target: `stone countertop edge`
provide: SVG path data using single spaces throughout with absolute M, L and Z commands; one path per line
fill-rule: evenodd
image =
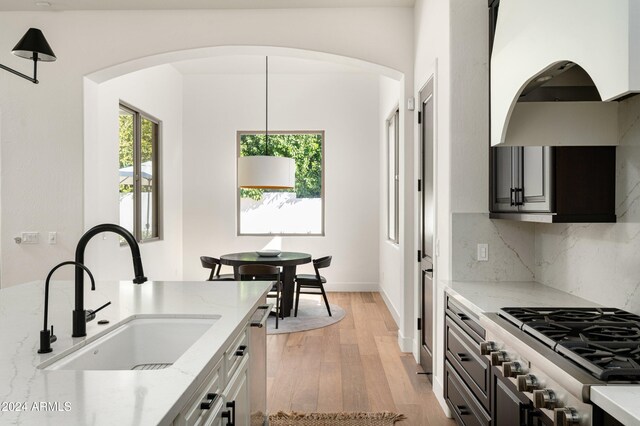
M 87 324 L 87 337 L 71 338 L 71 315 L 74 305 L 74 286 L 72 281 L 53 281 L 50 288 L 49 325 L 54 325 L 58 340 L 52 344 L 53 353 L 38 354 L 39 336 L 43 323 L 44 285 L 42 280 L 0 289 L 0 336 L 2 343 L 0 354 L 0 424 L 42 425 L 46 424 L 87 425 L 137 424 L 144 425 L 170 424 L 204 379 L 207 371 L 231 342 L 231 338 L 241 329 L 261 303 L 272 284 L 265 282 L 200 282 L 152 281 L 138 285 L 128 281 L 96 282 L 96 292 L 85 288 L 85 309 L 94 309 L 108 301 L 113 303 L 97 314 L 97 318 Z M 104 371 L 42 370 L 39 365 L 62 352 L 115 328 L 125 319 L 138 314 L 157 315 L 196 316 L 221 315 L 214 325 L 186 351 L 176 364 L 163 370 L 153 371 Z M 110 321 L 108 325 L 97 325 L 102 318 Z
M 609 385 L 605 386 L 591 386 L 591 401 L 601 408 L 623 424 L 627 426 L 640 426 L 640 386 L 636 385 Z
M 560 307 L 596 307 L 600 305 L 569 293 L 532 281 L 476 282 L 469 282 L 446 280 L 439 280 L 439 284 L 450 296 L 479 317 L 484 313 L 499 311 L 502 307 L 533 307 L 537 306 Z

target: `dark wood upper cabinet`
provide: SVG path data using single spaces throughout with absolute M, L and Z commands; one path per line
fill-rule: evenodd
M 491 148 L 491 214 L 491 218 L 539 222 L 615 222 L 615 169 L 616 165 L 615 146 L 595 146 L 591 147 L 569 146 L 567 147 L 499 147 Z

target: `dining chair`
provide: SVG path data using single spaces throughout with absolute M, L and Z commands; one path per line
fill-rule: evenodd
M 327 256 L 312 260 L 315 271 L 315 274 L 298 274 L 295 276 L 296 290 L 294 316 L 297 317 L 300 294 L 311 294 L 322 295 L 329 315 L 332 316 L 330 308 L 324 287 L 326 280 L 322 275 L 321 277 L 319 270 L 327 267 L 331 265 L 332 256 Z M 307 291 L 302 291 L 303 288 Z
M 220 260 L 216 258 L 205 256 L 200 256 L 201 263 L 203 268 L 211 270 L 210 274 L 207 280 L 210 281 L 234 281 L 235 279 L 234 274 L 220 274 L 221 266 L 222 266 Z
M 246 264 L 239 266 L 238 270 L 241 280 L 270 281 L 274 281 L 273 285 L 266 297 L 269 298 L 276 298 L 276 313 L 275 328 L 278 329 L 278 319 L 279 317 L 284 320 L 284 314 L 281 309 L 282 291 L 282 284 L 280 274 L 280 269 L 276 266 L 260 264 Z

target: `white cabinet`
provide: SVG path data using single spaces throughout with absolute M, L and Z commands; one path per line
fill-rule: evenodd
M 232 338 L 232 342 L 222 353 L 216 354 L 213 368 L 208 371 L 206 377 L 173 422 L 173 426 L 200 426 L 209 425 L 218 426 L 235 425 L 233 426 L 249 425 L 250 410 L 249 389 L 249 362 L 248 327 L 246 326 Z
M 210 421 L 219 415 L 223 406 L 222 392 L 224 383 L 223 380 L 223 363 L 221 359 L 207 376 L 202 384 L 190 399 L 174 423 L 177 426 L 192 426 L 208 424 L 215 424 Z
M 231 380 L 224 392 L 225 400 L 226 398 L 225 407 L 226 412 L 222 413 L 223 419 L 222 426 L 231 425 L 238 426 L 250 424 L 250 416 L 248 364 L 248 359 L 245 357 L 237 370 L 236 374 Z

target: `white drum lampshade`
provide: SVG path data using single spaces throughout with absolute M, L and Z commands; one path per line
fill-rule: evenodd
M 289 189 L 295 187 L 295 162 L 292 158 L 272 156 L 245 156 L 238 158 L 238 187 L 243 188 L 270 189 Z

